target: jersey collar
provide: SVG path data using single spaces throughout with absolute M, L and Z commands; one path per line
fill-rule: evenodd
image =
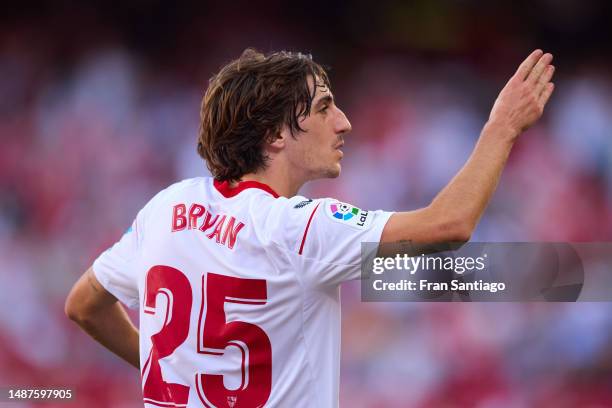
M 222 181 L 214 180 L 214 186 L 224 197 L 229 198 L 233 197 L 237 195 L 241 192 L 249 188 L 255 188 L 260 189 L 270 194 L 275 198 L 279 198 L 279 196 L 271 187 L 266 184 L 251 180 L 239 182 L 235 187 L 231 187 L 229 181 Z

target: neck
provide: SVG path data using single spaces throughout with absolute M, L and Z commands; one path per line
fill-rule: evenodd
M 273 165 L 276 163 L 270 163 L 270 165 L 264 170 L 254 173 L 245 174 L 241 179 L 243 181 L 256 181 L 268 185 L 279 195 L 285 197 L 291 197 L 295 196 L 303 185 L 307 181 L 304 177 L 296 176 L 295 171 L 291 171 L 283 166 Z

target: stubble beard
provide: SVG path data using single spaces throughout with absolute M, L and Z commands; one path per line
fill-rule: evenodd
M 340 176 L 341 171 L 341 167 L 340 163 L 337 163 L 327 168 L 325 173 L 324 178 L 336 178 Z

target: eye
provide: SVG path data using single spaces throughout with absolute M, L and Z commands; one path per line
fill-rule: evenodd
M 321 108 L 319 112 L 324 113 L 326 112 L 329 107 L 329 105 L 326 105 L 322 108 Z

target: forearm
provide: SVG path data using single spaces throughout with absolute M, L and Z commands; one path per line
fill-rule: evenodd
M 470 157 L 464 166 L 449 183 L 434 199 L 429 208 L 436 213 L 465 225 L 466 230 L 472 231 L 475 227 L 485 210 L 497 186 L 515 140 L 517 136 L 516 132 L 504 125 L 489 122 L 484 127 L 480 137 Z
M 139 357 L 139 335 L 138 331 L 131 321 L 125 310 L 119 302 L 115 302 L 114 304 L 96 312 L 96 313 L 89 316 L 78 319 L 74 319 L 79 326 L 88 334 L 105 347 L 135 367 L 140 368 Z
M 520 65 L 517 71 L 501 91 L 492 109 L 488 122 L 485 126 L 474 150 L 465 165 L 441 192 L 437 195 L 429 206 L 413 211 L 394 213 L 386 224 L 381 237 L 381 242 L 390 242 L 409 241 L 427 244 L 452 241 L 464 242 L 468 240 L 493 195 L 515 140 L 519 134 L 533 124 L 542 114 L 544 108 L 555 87 L 551 81 L 554 71 L 551 54 L 543 54 L 541 50 L 536 50 Z

